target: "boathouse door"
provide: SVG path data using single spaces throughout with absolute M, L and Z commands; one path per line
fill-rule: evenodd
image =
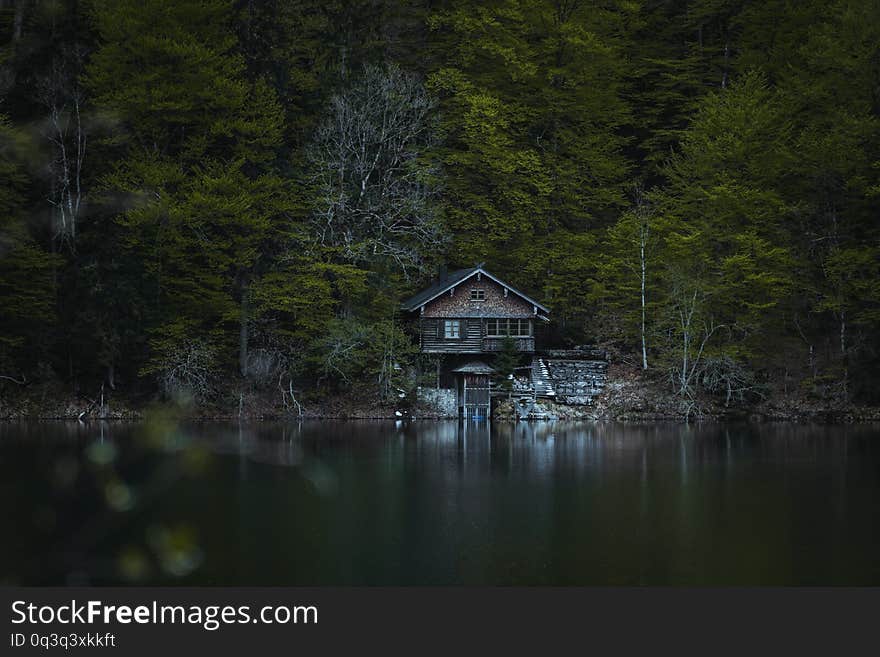
M 485 374 L 473 374 L 465 373 L 462 380 L 460 409 L 465 419 L 482 419 L 489 417 L 490 405 L 490 377 Z

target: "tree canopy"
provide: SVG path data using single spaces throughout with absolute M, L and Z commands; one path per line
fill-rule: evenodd
M 402 365 L 415 358 L 398 311 L 400 299 L 430 281 L 438 265 L 488 267 L 553 308 L 552 340 L 558 347 L 597 341 L 655 374 L 683 396 L 715 393 L 730 403 L 780 388 L 818 389 L 839 399 L 876 402 L 880 317 L 880 9 L 874 0 L 805 1 L 697 0 L 474 0 L 325 2 L 316 0 L 15 0 L 0 13 L 0 374 L 12 380 L 52 379 L 75 390 L 105 383 L 135 392 L 221 394 L 209 380 L 324 392 L 364 385 L 395 395 Z

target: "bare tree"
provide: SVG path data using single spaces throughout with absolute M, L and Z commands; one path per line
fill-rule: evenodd
M 640 323 L 641 363 L 643 370 L 648 370 L 647 343 L 647 313 L 649 262 L 654 255 L 651 251 L 656 241 L 654 237 L 654 210 L 640 182 L 634 186 L 632 206 L 609 231 L 609 236 L 616 249 L 620 250 L 621 256 L 617 261 L 627 272 L 627 282 L 631 274 L 637 279 L 640 302 Z
M 714 335 L 725 326 L 716 323 L 712 317 L 706 313 L 706 295 L 696 286 L 676 283 L 671 291 L 672 313 L 674 317 L 671 339 L 678 342 L 678 346 L 673 348 L 673 352 L 678 352 L 677 364 L 673 364 L 669 372 L 676 390 L 681 397 L 689 397 L 693 395 L 694 382 L 698 380 L 702 368 L 705 349 Z
M 705 358 L 705 363 L 702 368 L 701 381 L 702 387 L 709 392 L 717 394 L 725 394 L 725 408 L 734 400 L 741 402 L 745 400 L 747 396 L 755 396 L 763 398 L 765 396 L 757 380 L 753 371 L 740 361 L 726 354 Z
M 318 129 L 307 154 L 312 183 L 317 187 L 318 201 L 313 220 L 316 237 L 322 245 L 338 248 L 345 259 L 355 262 L 388 260 L 405 273 L 426 268 L 424 254 L 445 240 L 435 201 L 437 170 L 425 154 L 434 141 L 435 101 L 429 96 L 419 78 L 392 65 L 387 67 L 367 67 L 362 77 L 349 88 L 332 98 L 328 115 Z
M 49 202 L 54 210 L 54 236 L 60 247 L 74 251 L 77 231 L 77 224 L 83 208 L 84 193 L 82 181 L 88 136 L 83 114 L 85 94 L 78 81 L 80 68 L 85 55 L 81 48 L 75 46 L 54 59 L 50 72 L 40 80 L 37 91 L 38 100 L 48 109 L 43 132 L 52 150 L 47 170 L 50 181 Z
M 335 377 L 345 383 L 350 383 L 352 371 L 357 369 L 361 362 L 361 351 L 369 341 L 369 332 L 367 327 L 352 321 L 346 321 L 329 328 L 326 334 L 319 340 L 321 357 L 320 367 L 321 375 L 318 380 L 319 384 L 328 378 Z
M 647 256 L 647 251 L 651 234 L 651 226 L 650 222 L 652 210 L 645 197 L 644 191 L 640 184 L 636 186 L 635 193 L 634 213 L 637 221 L 637 228 L 636 237 L 639 256 L 640 299 L 641 319 L 640 328 L 643 371 L 648 369 L 646 327 L 646 312 Z
M 190 396 L 199 401 L 209 398 L 215 394 L 215 382 L 217 378 L 216 362 L 217 356 L 215 347 L 206 342 L 195 338 L 178 343 L 157 368 L 163 392 L 171 398 L 185 398 Z

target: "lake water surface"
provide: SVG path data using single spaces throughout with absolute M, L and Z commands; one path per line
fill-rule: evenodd
M 164 417 L 138 424 L 0 423 L 0 584 L 127 584 L 316 585 L 328 584 L 723 585 L 790 584 L 880 585 L 880 429 L 876 426 L 724 425 L 576 423 L 332 422 L 179 425 Z

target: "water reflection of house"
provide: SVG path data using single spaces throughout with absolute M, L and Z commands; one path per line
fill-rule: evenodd
M 542 388 L 540 367 L 533 373 L 532 361 L 541 335 L 540 327 L 548 321 L 549 309 L 513 286 L 491 274 L 481 265 L 451 272 L 441 271 L 436 282 L 404 302 L 403 309 L 415 319 L 421 353 L 435 356 L 435 376 L 433 398 L 436 403 L 454 406 L 456 414 L 467 417 L 485 417 L 489 411 L 492 392 L 493 364 L 501 350 L 512 350 L 520 355 L 526 380 L 532 395 L 553 395 L 547 384 Z

